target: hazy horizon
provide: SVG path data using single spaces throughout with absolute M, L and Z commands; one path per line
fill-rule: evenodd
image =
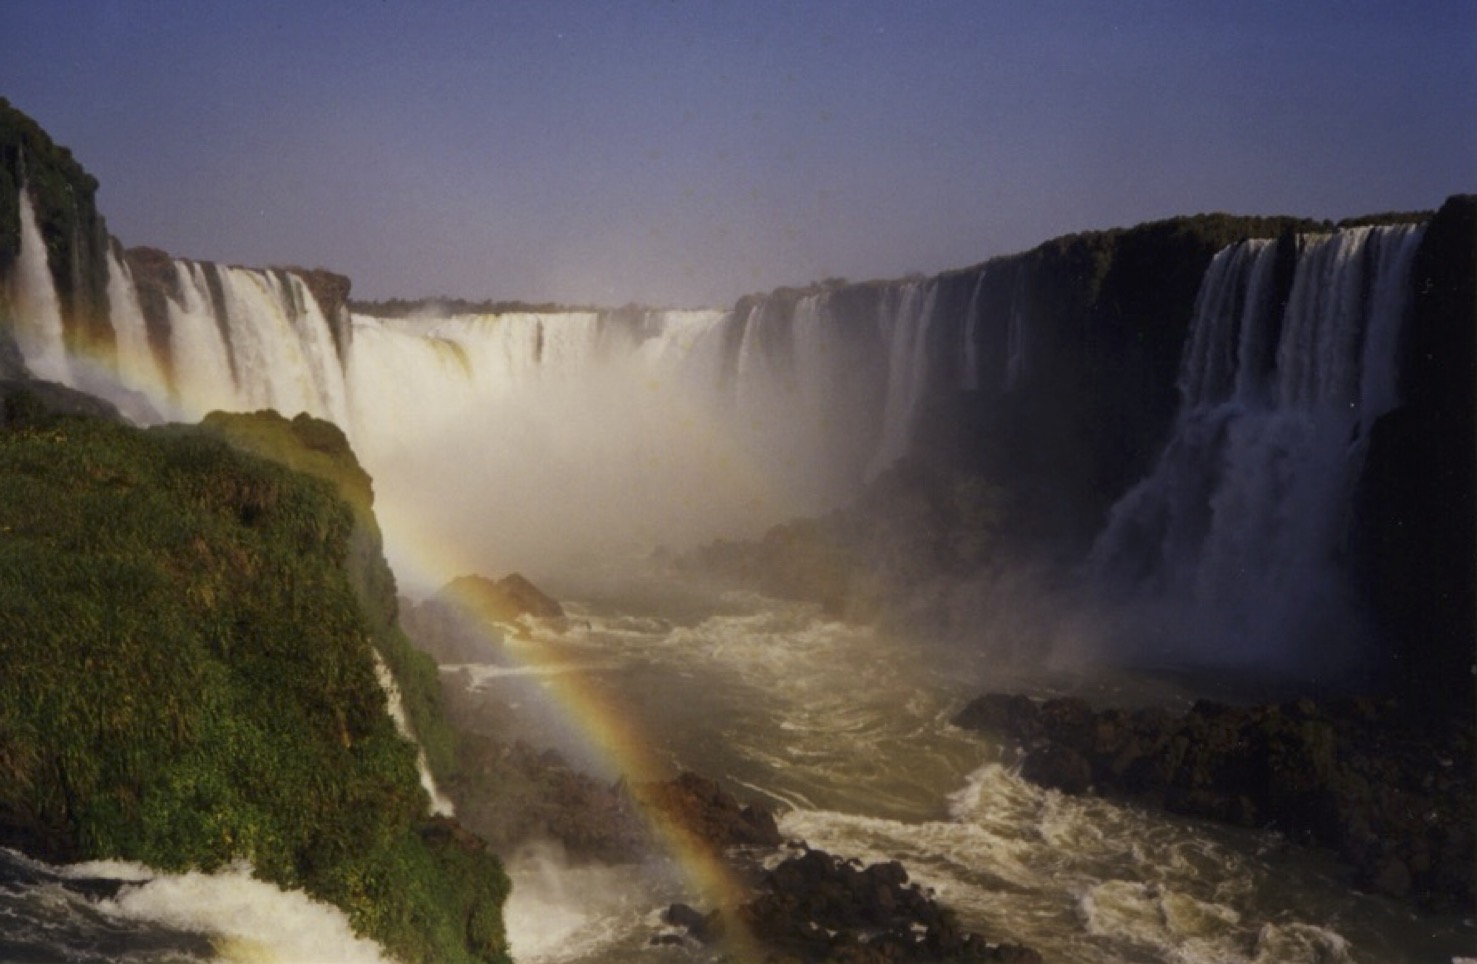
M 1384 211 L 1427 209 L 1477 183 L 1477 10 L 1462 1 L 1245 4 L 1210 11 L 1162 2 L 1126 5 L 1040 4 L 1024 10 L 952 0 L 905 8 L 890 4 L 563 3 L 312 5 L 272 2 L 225 6 L 68 1 L 6 4 L 7 39 L 0 42 L 0 94 L 34 118 L 100 180 L 99 206 L 120 241 L 226 263 L 319 265 L 351 276 L 356 298 L 460 298 L 579 304 L 728 305 L 742 294 L 839 276 L 857 280 L 960 268 L 1068 233 L 1211 211 L 1337 219 Z

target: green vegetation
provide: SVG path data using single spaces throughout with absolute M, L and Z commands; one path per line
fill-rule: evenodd
M 0 830 L 0 843 L 49 859 L 123 858 L 166 869 L 213 868 L 246 857 L 262 878 L 338 905 L 360 930 L 406 961 L 506 961 L 500 910 L 508 885 L 497 859 L 449 822 L 429 820 L 415 769 L 415 748 L 397 733 L 376 678 L 370 646 L 378 648 L 397 674 L 418 733 L 436 735 L 434 678 L 393 627 L 393 582 L 388 583 L 369 509 L 369 482 L 335 428 L 303 417 L 290 422 L 271 413 L 212 418 L 203 430 L 177 426 L 145 431 L 97 419 L 50 416 L 24 394 L 8 398 L 0 434 Z M 245 453 L 251 448 L 310 474 Z
M 333 424 L 301 414 L 290 420 L 270 410 L 249 414 L 213 412 L 201 423 L 203 428 L 222 437 L 236 447 L 332 484 L 338 496 L 353 509 L 355 521 L 347 567 L 369 627 L 372 641 L 394 675 L 399 686 L 410 725 L 425 752 L 431 772 L 439 781 L 449 781 L 455 777 L 456 736 L 446 723 L 441 708 L 440 686 L 435 660 L 412 645 L 398 626 L 398 605 L 395 579 L 382 554 L 382 537 L 373 513 L 372 480 L 359 464 L 341 430 Z

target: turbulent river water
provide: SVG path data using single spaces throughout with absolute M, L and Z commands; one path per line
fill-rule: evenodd
M 470 687 L 511 735 L 551 744 L 600 777 L 615 779 L 630 769 L 697 770 L 778 809 L 783 834 L 861 861 L 902 860 L 910 874 L 990 940 L 1028 943 L 1049 961 L 1213 964 L 1450 964 L 1477 955 L 1474 921 L 1416 914 L 1403 905 L 1353 893 L 1335 862 L 1269 834 L 1238 831 L 1038 789 L 1016 775 L 1010 750 L 948 722 L 968 698 L 988 689 L 1028 689 L 1039 694 L 1072 692 L 1105 703 L 1186 703 L 1192 694 L 1124 678 L 1006 677 L 961 652 L 923 649 L 878 631 L 832 621 L 809 606 L 736 593 L 619 601 L 599 591 L 569 606 L 570 618 L 531 625 L 523 642 L 510 638 L 497 662 L 445 668 L 454 684 Z M 353 938 L 338 912 L 249 879 L 244 867 L 224 874 L 169 876 L 118 863 L 56 869 L 0 852 L 0 961 L 380 960 L 377 949 Z M 551 847 L 534 845 L 508 857 L 516 889 L 506 911 L 513 950 L 523 964 L 718 960 L 717 952 L 693 946 L 655 947 L 661 912 L 672 900 L 703 901 L 681 858 L 662 854 L 636 866 L 571 865 Z
M 643 755 L 702 772 L 778 808 L 784 835 L 863 862 L 901 859 L 912 876 L 991 940 L 1033 945 L 1048 961 L 1288 964 L 1450 962 L 1475 952 L 1474 922 L 1418 915 L 1399 904 L 1353 893 L 1336 863 L 1271 834 L 1232 830 L 1038 789 L 1016 775 L 1010 750 L 949 723 L 964 701 L 990 687 L 1077 694 L 1105 703 L 1187 703 L 1192 694 L 1125 678 L 1007 678 L 959 652 L 927 652 L 879 632 L 829 620 L 809 606 L 727 593 L 702 612 L 689 605 L 632 617 L 600 604 L 577 608 L 566 626 L 535 631 L 560 646 L 557 665 L 468 669 L 463 678 L 497 704 L 522 707 L 537 731 L 542 693 L 558 702 L 595 701 L 628 722 L 624 736 L 645 746 L 605 748 L 605 759 Z M 508 911 L 514 950 L 527 963 L 704 959 L 701 951 L 651 948 L 661 906 L 684 890 L 678 867 L 656 865 L 628 872 L 566 867 L 547 851 L 533 850 L 512 861 L 517 893 Z

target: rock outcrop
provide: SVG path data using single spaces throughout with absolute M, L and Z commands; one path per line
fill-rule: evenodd
M 1471 725 L 1457 721 L 1431 728 L 1391 703 L 1352 699 L 1244 707 L 1201 701 L 1180 718 L 1158 709 L 1096 711 L 1080 699 L 1056 699 L 1038 703 L 1021 695 L 991 694 L 971 702 L 954 721 L 962 727 L 1006 735 L 1022 748 L 1021 775 L 1041 785 L 1074 794 L 1093 792 L 1240 826 L 1276 829 L 1292 839 L 1331 848 L 1351 866 L 1356 886 L 1445 910 L 1468 910 L 1477 894 L 1474 884 L 1474 749 Z
M 765 962 L 842 962 L 868 964 L 980 961 L 1008 964 L 1039 964 L 1041 958 L 1032 950 L 1012 944 L 992 945 L 960 926 L 953 914 L 910 880 L 905 869 L 897 860 L 865 866 L 793 841 L 784 860 L 753 878 L 750 861 L 733 865 L 738 876 L 752 878 L 747 899 L 738 907 L 703 911 L 681 904 L 671 906 L 663 920 L 701 944 L 721 941 L 729 927 L 739 927 L 763 953 Z M 782 845 L 774 815 L 765 806 L 742 804 L 713 780 L 685 772 L 673 780 L 634 787 L 634 796 L 677 832 L 718 855 L 754 849 L 772 850 Z M 657 943 L 669 942 L 671 935 L 654 938 Z
M 398 732 L 376 672 L 376 654 L 394 671 L 409 716 L 435 756 L 435 672 L 393 629 L 394 588 L 369 521 L 368 484 L 337 428 L 311 419 L 286 420 L 277 415 L 223 416 L 202 427 L 172 426 L 145 431 L 96 417 L 51 414 L 41 395 L 10 394 L 0 443 L 0 720 L 0 844 L 47 860 L 124 859 L 167 870 L 213 869 L 248 859 L 259 877 L 342 907 L 355 928 L 403 959 L 506 962 L 500 908 L 509 887 L 498 860 L 450 823 L 429 821 L 413 745 Z
M 459 740 L 458 773 L 447 789 L 457 804 L 459 818 L 497 851 L 507 855 L 530 841 L 555 841 L 572 860 L 617 864 L 637 861 L 654 846 L 649 825 L 623 783 L 605 784 L 572 767 L 557 751 L 535 749 L 519 741 L 509 742 L 474 733 L 462 733 Z
M 865 866 L 801 845 L 793 855 L 764 876 L 757 896 L 740 908 L 740 917 L 771 951 L 770 961 L 843 961 L 849 964 L 887 964 L 893 962 L 998 962 L 1002 964 L 1040 964 L 1042 958 L 1033 950 L 1015 944 L 989 944 L 981 936 L 963 930 L 952 913 L 912 882 L 903 866 L 897 860 Z
M 514 624 L 520 617 L 555 618 L 564 616 L 564 611 L 560 604 L 520 574 L 515 573 L 497 580 L 477 575 L 467 575 L 456 578 L 438 594 L 439 598 L 455 601 L 486 622 Z
M 642 805 L 660 814 L 666 821 L 694 839 L 719 850 L 743 846 L 778 847 L 782 841 L 773 814 L 765 808 L 741 804 L 714 781 L 694 773 L 686 772 L 667 782 L 640 785 L 635 788 L 635 795 Z

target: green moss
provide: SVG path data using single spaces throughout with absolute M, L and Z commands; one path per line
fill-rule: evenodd
M 215 431 L 175 427 L 146 431 L 93 419 L 31 415 L 0 432 L 0 666 L 0 843 L 53 859 L 112 857 L 139 860 L 165 869 L 214 868 L 244 856 L 264 878 L 343 906 L 355 927 L 406 961 L 505 961 L 499 911 L 508 884 L 496 859 L 468 842 L 424 833 L 426 801 L 415 772 L 415 748 L 397 733 L 376 679 L 369 643 L 405 663 L 379 617 L 368 615 L 349 565 L 366 525 L 333 485 L 236 450 Z M 294 456 L 348 482 L 368 478 L 320 445 Z M 282 422 L 302 438 L 334 441 L 321 424 Z M 411 669 L 402 687 L 425 686 Z

